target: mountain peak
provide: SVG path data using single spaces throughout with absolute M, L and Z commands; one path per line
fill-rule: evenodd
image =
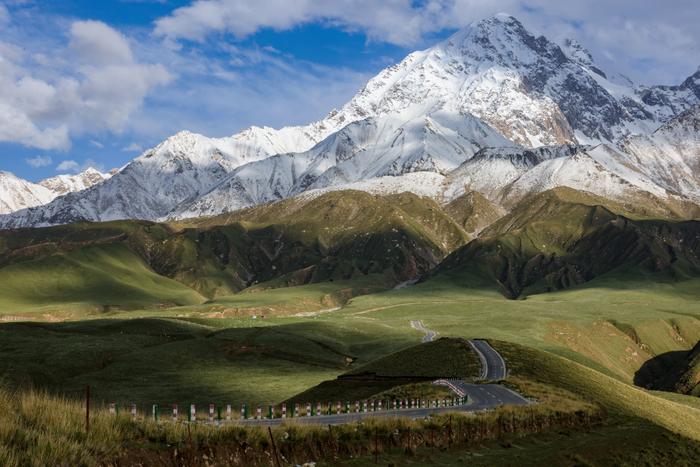
M 103 175 L 100 171 L 91 166 L 89 166 L 82 172 L 78 175 L 92 175 L 96 174 Z
M 474 62 L 483 63 L 487 65 L 494 64 L 508 68 L 517 68 L 523 65 L 533 64 L 543 60 L 550 62 L 557 66 L 567 61 L 566 57 L 560 47 L 543 36 L 538 37 L 529 31 L 525 27 L 517 18 L 505 13 L 501 13 L 473 23 L 467 27 L 460 30 L 436 47 L 448 52 L 452 51 Z

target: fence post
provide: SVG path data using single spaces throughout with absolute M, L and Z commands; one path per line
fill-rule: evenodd
M 214 420 L 214 416 L 215 406 L 214 404 L 210 404 L 209 407 L 209 421 L 211 424 Z
M 262 410 L 261 406 L 257 406 L 256 413 L 256 419 L 260 420 L 261 418 L 262 420 Z
M 116 415 L 116 406 L 115 402 L 111 402 L 109 406 L 109 411 L 110 415 Z
M 132 420 L 136 420 L 137 413 L 137 409 L 136 404 L 133 404 L 132 402 L 131 408 L 131 412 Z
M 176 422 L 178 421 L 178 406 L 177 404 L 173 404 L 172 407 L 172 413 L 173 421 Z
M 307 402 L 306 411 L 306 416 L 312 416 L 312 404 L 309 402 Z
M 316 409 L 316 415 L 319 416 L 323 414 L 322 410 L 322 406 L 321 402 L 317 402 Z
M 282 419 L 286 419 L 286 403 L 283 403 L 281 407 L 281 417 Z
M 355 409 L 356 413 L 359 413 L 360 411 L 360 403 L 361 402 L 357 401 L 355 403 Z
M 279 458 L 279 454 L 277 450 L 276 444 L 271 430 L 271 427 L 268 426 L 268 432 L 270 437 L 273 450 L 274 454 L 275 467 L 281 467 L 281 463 Z
M 196 422 L 196 406 L 195 404 L 191 404 L 190 407 L 190 421 L 192 422 Z
M 229 422 L 231 421 L 232 417 L 232 408 L 231 404 L 227 404 L 226 407 L 226 421 Z
M 90 412 L 90 387 L 91 386 L 87 385 L 85 390 L 86 412 L 86 433 L 89 432 Z

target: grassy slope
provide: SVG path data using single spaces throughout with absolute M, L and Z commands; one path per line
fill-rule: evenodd
M 54 381 L 44 381 L 50 388 L 79 390 L 85 382 L 94 384 L 102 398 L 151 402 L 155 399 L 180 400 L 199 395 L 204 399 L 270 402 L 282 400 L 362 364 L 420 341 L 421 333 L 409 328 L 410 319 L 420 319 L 443 336 L 496 338 L 543 349 L 571 359 L 625 383 L 631 383 L 635 372 L 649 353 L 660 353 L 670 348 L 687 349 L 700 337 L 698 282 L 677 283 L 628 278 L 627 288 L 613 289 L 605 281 L 562 292 L 532 296 L 526 300 L 512 301 L 491 290 L 466 291 L 442 279 L 392 292 L 357 297 L 341 310 L 303 318 L 211 318 L 191 307 L 176 320 L 155 321 L 113 320 L 69 324 L 3 325 L 0 352 L 3 372 L 20 381 L 25 377 L 42 381 L 41 374 L 50 370 L 36 362 L 47 359 L 58 376 Z M 164 323 L 176 323 L 189 331 L 192 324 L 197 332 L 187 339 L 157 335 Z M 158 311 L 159 316 L 178 316 L 183 309 Z M 129 329 L 142 327 L 153 330 L 147 336 Z M 130 318 L 148 313 L 117 313 L 117 317 Z M 348 368 L 346 357 L 357 360 Z M 108 332 L 102 330 L 106 323 L 112 323 Z M 255 294 L 259 300 L 269 292 Z
M 425 343 L 393 353 L 355 369 L 345 374 L 346 376 L 385 377 L 452 378 L 464 378 L 478 376 L 480 368 L 480 362 L 469 344 L 461 339 L 441 339 Z
M 384 326 L 357 325 L 351 328 L 339 327 L 320 322 L 288 322 L 277 326 L 216 328 L 178 319 L 113 319 L 54 324 L 46 323 L 19 323 L 0 326 L 0 372 L 7 384 L 18 385 L 30 383 L 55 391 L 78 395 L 86 383 L 92 386 L 96 400 L 138 404 L 188 402 L 270 403 L 285 399 L 324 380 L 330 379 L 347 370 L 351 362 L 364 363 L 411 343 L 411 337 Z
M 138 221 L 124 221 L 92 224 L 84 223 L 49 228 L 0 231 L 0 277 L 13 278 L 4 302 L 0 300 L 0 313 L 29 311 L 33 307 L 54 305 L 65 309 L 69 303 L 81 304 L 89 308 L 116 305 L 130 308 L 162 303 L 173 305 L 190 304 L 203 300 L 199 294 L 209 297 L 227 296 L 246 288 L 281 287 L 333 281 L 347 281 L 346 290 L 327 299 L 334 304 L 341 304 L 351 296 L 388 287 L 421 274 L 433 267 L 448 253 L 468 240 L 468 236 L 434 201 L 408 194 L 380 197 L 360 192 L 332 192 L 314 199 L 296 199 L 243 211 L 226 217 L 225 221 L 210 219 L 172 226 Z
M 622 277 L 604 276 L 583 286 L 565 291 L 530 296 L 525 300 L 507 300 L 496 292 L 474 285 L 474 289 L 464 289 L 461 275 L 457 286 L 448 275 L 406 289 L 356 298 L 340 312 L 324 318 L 341 321 L 379 321 L 396 327 L 407 326 L 412 319 L 423 319 L 427 326 L 446 336 L 496 338 L 552 351 L 598 369 L 625 381 L 632 382 L 635 372 L 648 358 L 667 351 L 689 349 L 700 339 L 700 280 L 694 279 L 678 282 L 658 273 L 638 275 L 627 274 Z
M 124 245 L 111 244 L 85 248 L 10 265 L 0 269 L 0 314 L 20 314 L 28 310 L 47 312 L 85 309 L 102 311 L 103 306 L 116 305 L 127 307 L 168 306 L 200 303 L 204 298 L 196 292 L 177 282 L 157 274 L 147 267 L 140 258 Z
M 477 275 L 489 280 L 507 296 L 514 298 L 524 295 L 572 287 L 621 268 L 639 271 L 666 271 L 682 280 L 685 276 L 700 277 L 700 223 L 692 221 L 678 222 L 623 217 L 620 213 L 621 207 L 596 204 L 600 199 L 587 194 L 566 189 L 555 189 L 534 196 L 515 206 L 511 212 L 483 231 L 480 238 L 452 253 L 438 268 L 437 274 L 449 272 L 456 278 L 462 273 L 467 283 Z
M 93 385 L 97 399 L 147 403 L 196 402 L 276 402 L 347 371 L 349 359 L 362 364 L 418 342 L 421 334 L 409 328 L 410 319 L 420 319 L 444 336 L 492 338 L 519 343 L 550 353 L 529 355 L 554 382 L 602 401 L 620 413 L 631 413 L 641 400 L 645 408 L 636 415 L 697 439 L 697 430 L 685 424 L 681 415 L 695 404 L 680 396 L 669 397 L 636 389 L 629 384 L 640 365 L 651 356 L 670 351 L 689 349 L 700 337 L 700 281 L 696 276 L 634 268 L 618 268 L 582 285 L 559 293 L 538 294 L 535 287 L 525 300 L 505 300 L 477 268 L 446 272 L 418 286 L 355 298 L 341 310 L 316 316 L 252 320 L 243 313 L 212 315 L 230 309 L 275 309 L 292 299 L 295 312 L 310 302 L 321 309 L 326 295 L 339 294 L 348 284 L 309 285 L 293 289 L 278 289 L 218 299 L 213 303 L 152 312 L 120 312 L 109 315 L 130 318 L 149 314 L 177 319 L 92 321 L 60 324 L 11 324 L 0 326 L 0 372 L 13 384 L 32 381 L 51 389 L 76 393 L 87 383 Z M 111 255 L 103 252 L 121 248 L 111 240 L 124 234 L 119 228 L 115 233 L 100 232 L 99 255 L 83 258 L 86 273 L 80 280 L 98 280 L 101 276 L 108 284 L 125 284 L 116 297 L 142 299 L 138 287 L 150 271 L 129 249 Z M 558 221 L 553 222 L 558 232 L 558 247 L 581 236 L 580 225 Z M 62 230 L 77 243 L 94 240 L 94 225 L 82 230 Z M 130 225 L 148 239 L 171 235 L 163 226 L 148 226 L 158 233 Z M 93 307 L 90 296 L 80 296 L 86 289 L 60 286 L 53 291 L 60 296 L 68 291 Z M 539 228 L 525 227 L 530 248 L 543 238 Z M 24 280 L 17 289 L 7 289 L 11 301 L 21 299 Z M 94 266 L 96 257 L 109 266 L 104 277 Z M 188 241 L 178 245 L 190 248 L 198 231 L 190 231 Z M 85 251 L 68 250 L 58 255 L 73 258 Z M 198 256 L 189 250 L 185 264 L 195 264 Z M 55 248 L 39 238 L 33 248 Z M 413 200 L 393 218 L 397 219 L 412 209 Z M 159 294 L 151 294 L 149 304 L 165 301 Z M 593 214 L 604 212 L 584 204 L 582 209 Z M 0 269 L 0 274 L 10 268 L 28 265 L 26 261 Z M 73 307 L 73 297 L 61 304 L 62 308 Z M 315 237 L 324 241 L 343 232 Z M 68 269 L 62 267 L 60 275 L 53 271 L 51 277 L 62 277 Z M 219 245 L 220 237 L 211 238 L 211 245 Z M 336 207 L 346 209 L 340 198 Z M 7 274 L 8 281 L 21 275 Z M 448 237 L 438 236 L 436 241 L 447 241 Z M 298 225 L 295 232 L 306 235 Z M 697 421 L 692 411 L 690 421 Z
M 381 397 L 404 393 L 413 394 L 440 393 L 445 391 L 426 390 L 419 382 L 441 378 L 474 378 L 478 376 L 481 368 L 479 360 L 467 342 L 461 339 L 439 339 L 432 342 L 424 343 L 406 348 L 354 368 L 335 379 L 324 382 L 290 398 L 289 402 L 298 402 L 334 400 L 349 401 L 360 400 L 375 396 Z

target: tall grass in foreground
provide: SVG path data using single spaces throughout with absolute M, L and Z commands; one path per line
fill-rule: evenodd
M 131 429 L 123 420 L 117 420 L 103 411 L 99 411 L 90 418 L 90 433 L 86 434 L 84 408 L 75 401 L 32 390 L 12 393 L 0 389 L 0 465 L 9 467 L 23 465 L 41 466 L 50 465 L 94 465 L 98 459 L 107 459 L 118 454 L 121 443 L 126 440 Z
M 519 436 L 566 427 L 587 427 L 598 422 L 602 416 L 598 409 L 587 404 L 569 405 L 564 409 L 548 404 L 502 409 L 478 415 L 446 414 L 423 420 L 394 419 L 370 419 L 361 423 L 333 427 L 299 425 L 292 422 L 272 429 L 275 449 L 267 429 L 234 425 L 219 427 L 209 425 L 131 420 L 129 415 L 112 416 L 105 410 L 94 410 L 90 420 L 90 431 L 86 435 L 84 406 L 79 402 L 32 390 L 14 392 L 0 391 L 0 463 L 3 467 L 56 465 L 77 466 L 108 465 L 165 465 L 200 466 L 225 465 L 238 466 L 273 465 L 275 456 L 285 465 L 314 461 L 326 461 L 378 454 L 399 449 L 410 455 L 417 449 L 467 445 L 511 435 Z

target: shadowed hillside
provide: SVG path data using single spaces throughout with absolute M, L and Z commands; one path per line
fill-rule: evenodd
M 516 298 L 524 294 L 563 289 L 584 283 L 609 272 L 626 268 L 632 273 L 639 271 L 665 272 L 670 278 L 679 279 L 700 274 L 700 221 L 673 221 L 625 217 L 614 210 L 621 207 L 600 205 L 597 198 L 567 189 L 555 189 L 535 196 L 519 204 L 508 214 L 483 231 L 480 238 L 454 252 L 438 267 L 436 274 L 447 273 L 458 281 L 461 276 L 465 286 L 477 281 L 495 283 L 507 297 Z

